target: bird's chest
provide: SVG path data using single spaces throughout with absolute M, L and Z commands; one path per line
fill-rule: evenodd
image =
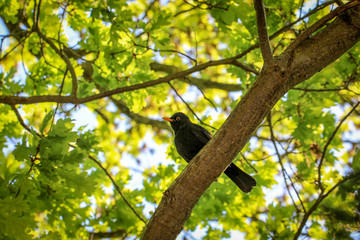
M 191 130 L 192 129 L 184 129 L 184 130 L 180 132 L 175 135 L 175 145 L 178 152 L 184 159 L 188 162 L 199 152 L 204 145 Z

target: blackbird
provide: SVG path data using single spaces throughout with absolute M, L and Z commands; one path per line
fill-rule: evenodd
M 175 145 L 179 155 L 183 157 L 189 163 L 195 155 L 201 150 L 212 137 L 212 135 L 204 128 L 196 124 L 192 123 L 188 117 L 184 113 L 178 112 L 169 118 L 165 117 L 163 119 L 170 122 L 171 126 L 175 133 Z M 252 177 L 240 169 L 233 163 L 231 163 L 224 172 L 242 191 L 246 193 L 250 192 L 254 185 L 256 187 L 256 180 Z

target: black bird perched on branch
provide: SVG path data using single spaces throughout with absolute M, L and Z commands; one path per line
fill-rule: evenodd
M 178 152 L 187 162 L 190 162 L 195 155 L 201 150 L 212 137 L 212 135 L 204 128 L 196 124 L 192 123 L 188 117 L 184 113 L 178 112 L 169 118 L 165 117 L 163 119 L 170 122 L 171 126 L 175 133 L 175 145 Z M 240 169 L 232 162 L 224 172 L 243 192 L 247 193 L 250 192 L 254 185 L 256 187 L 256 180 L 252 177 Z

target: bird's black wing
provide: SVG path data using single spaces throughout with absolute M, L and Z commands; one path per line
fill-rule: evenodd
M 195 135 L 199 141 L 205 145 L 212 137 L 212 134 L 209 132 L 204 128 L 199 125 L 195 124 L 192 124 L 192 127 L 193 131 L 192 131 Z

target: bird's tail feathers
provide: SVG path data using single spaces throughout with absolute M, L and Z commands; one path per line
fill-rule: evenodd
M 224 173 L 237 185 L 240 189 L 241 190 L 246 193 L 250 192 L 255 185 L 256 187 L 256 180 L 251 176 L 243 171 L 239 168 L 233 163 L 231 163 Z

